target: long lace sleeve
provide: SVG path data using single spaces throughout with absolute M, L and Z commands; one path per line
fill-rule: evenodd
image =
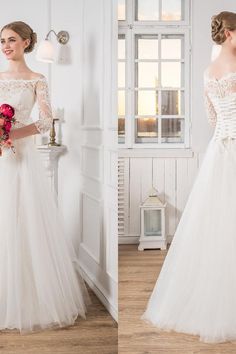
M 206 90 L 205 89 L 204 96 L 204 102 L 207 116 L 209 124 L 214 127 L 215 127 L 217 119 L 217 115 L 213 105 Z
M 49 130 L 52 124 L 53 118 L 52 114 L 52 110 L 50 101 L 48 85 L 46 78 L 44 76 L 38 80 L 36 84 L 35 90 L 36 94 L 36 101 L 38 106 L 39 114 L 39 118 L 35 123 L 36 127 L 41 134 L 43 134 Z

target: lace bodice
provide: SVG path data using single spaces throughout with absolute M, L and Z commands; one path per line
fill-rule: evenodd
M 232 72 L 225 75 L 218 79 L 210 77 L 207 69 L 204 73 L 204 99 L 208 120 L 211 125 L 215 127 L 213 138 L 218 139 L 231 138 L 236 139 L 236 72 Z
M 10 104 L 15 110 L 15 117 L 17 121 L 16 125 L 13 127 L 19 127 L 33 123 L 31 116 L 31 111 L 36 101 L 37 103 L 39 113 L 38 120 L 34 122 L 39 132 L 42 134 L 49 130 L 51 126 L 52 120 L 52 112 L 49 95 L 48 86 L 46 78 L 43 76 L 33 79 L 0 79 L 0 104 L 5 103 Z

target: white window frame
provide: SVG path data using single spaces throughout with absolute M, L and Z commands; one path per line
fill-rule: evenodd
M 184 17 L 184 21 L 171 21 L 173 22 L 163 21 L 158 22 L 150 21 L 134 21 L 135 12 L 135 0 L 126 0 L 126 21 L 119 21 L 118 34 L 125 34 L 126 54 L 126 68 L 125 77 L 126 81 L 125 98 L 125 143 L 119 143 L 119 149 L 190 149 L 191 118 L 190 99 L 191 96 L 190 91 L 191 86 L 190 81 L 191 45 L 191 34 L 190 20 L 191 0 L 185 0 Z M 135 143 L 135 113 L 134 96 L 135 64 L 134 54 L 135 48 L 135 34 L 184 34 L 184 58 L 179 62 L 184 62 L 184 106 L 184 143 Z M 178 117 L 181 118 L 182 114 Z

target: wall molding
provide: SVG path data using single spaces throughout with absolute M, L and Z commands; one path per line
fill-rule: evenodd
M 85 252 L 89 255 L 89 258 L 90 256 L 99 267 L 100 265 L 100 260 L 92 254 L 92 253 L 88 248 L 84 242 L 82 241 L 80 244 L 80 246 L 84 251 Z
M 95 145 L 85 144 L 81 144 L 81 175 L 85 177 L 89 178 L 97 182 L 102 183 L 103 183 L 104 174 L 103 169 L 104 168 L 103 153 L 104 147 L 101 145 L 97 146 Z M 100 165 L 98 165 L 99 169 L 97 176 L 87 174 L 85 171 L 84 167 L 85 165 L 84 158 L 85 160 L 85 151 L 88 150 L 93 150 L 97 151 L 98 156 L 98 160 L 100 163 Z
M 109 312 L 116 322 L 118 322 L 118 308 L 116 308 L 113 304 L 112 300 L 107 293 L 106 289 L 102 286 L 102 285 L 92 274 L 85 265 L 80 262 L 79 263 L 81 270 L 82 275 L 84 279 L 87 283 L 88 285 L 93 291 L 105 307 Z M 112 281 L 115 281 L 112 279 L 111 277 Z
M 87 192 L 81 191 L 81 217 L 82 223 L 81 230 L 80 245 L 82 248 L 91 259 L 100 267 L 101 267 L 101 248 L 102 232 L 101 223 L 102 215 L 103 203 L 103 199 L 96 198 L 96 197 L 91 195 Z M 99 254 L 99 258 L 94 255 L 92 251 L 88 248 L 85 242 L 84 232 L 83 227 L 83 219 L 85 211 L 84 210 L 84 200 L 85 196 L 88 199 L 92 200 L 93 202 L 97 203 L 97 207 L 99 214 L 100 226 L 98 236 L 99 234 L 99 242 L 100 246 Z
M 97 130 L 101 131 L 103 130 L 102 126 L 96 125 L 92 126 L 94 125 L 81 125 L 80 128 L 82 130 Z
M 109 276 L 109 277 L 113 279 L 114 282 L 118 282 L 118 276 L 117 272 L 114 274 L 112 274 L 112 271 L 110 267 L 109 268 L 110 262 L 110 256 L 112 260 L 115 257 L 110 253 L 108 251 L 112 242 L 114 242 L 110 235 L 112 234 L 111 220 L 113 220 L 111 215 L 113 212 L 116 217 L 116 229 L 118 229 L 118 212 L 116 208 L 112 205 L 110 205 L 110 206 L 107 210 L 108 214 L 108 218 L 109 222 L 107 225 L 106 230 L 106 246 L 105 244 L 106 250 L 106 272 Z M 117 264 L 118 262 L 118 253 L 117 255 Z M 118 240 L 115 241 L 118 242 Z
M 80 141 L 81 153 L 81 193 L 87 195 L 101 204 L 99 217 L 100 227 L 98 225 L 98 214 L 96 207 L 89 209 L 89 203 L 86 212 L 90 217 L 83 218 L 84 222 L 92 222 L 86 230 L 86 225 L 81 225 L 81 240 L 83 240 L 83 232 L 89 232 L 88 237 L 88 247 L 81 242 L 79 249 L 80 256 L 79 261 L 85 280 L 110 313 L 114 319 L 118 320 L 117 289 L 117 281 L 115 280 L 116 266 L 113 262 L 116 258 L 113 256 L 114 248 L 114 243 L 110 244 L 110 249 L 107 248 L 107 240 L 111 242 L 115 237 L 109 240 L 110 234 L 107 234 L 107 226 L 109 215 L 106 209 L 111 207 L 109 203 L 114 204 L 115 193 L 108 184 L 116 179 L 112 173 L 110 163 L 114 164 L 114 157 L 113 153 L 116 148 L 113 136 L 109 130 L 110 120 L 112 115 L 110 99 L 113 94 L 111 87 L 111 80 L 110 73 L 112 49 L 109 44 L 114 40 L 114 46 L 117 38 L 114 34 L 111 27 L 111 11 L 116 9 L 117 5 L 113 1 L 107 0 L 100 0 L 95 2 L 92 0 L 83 1 L 83 49 L 82 53 L 85 69 L 83 72 L 83 87 L 81 137 Z M 90 69 L 96 70 L 94 78 L 90 84 L 91 75 L 88 65 L 88 56 L 92 54 L 91 62 L 94 67 Z M 91 85 L 95 90 L 96 98 L 92 102 L 89 90 Z M 109 271 L 115 276 L 111 277 L 106 268 L 107 264 L 107 256 L 110 261 Z M 81 206 L 81 215 L 85 211 Z M 94 250 L 95 258 L 90 251 Z M 118 24 L 112 22 L 113 27 Z M 89 195 L 90 194 L 95 195 L 95 198 Z M 116 239 L 116 250 L 117 248 L 117 237 Z M 87 189 L 88 193 L 83 192 Z M 101 200 L 97 200 L 100 196 Z M 92 223 L 96 220 L 96 224 Z M 109 250 L 110 254 L 106 254 Z M 98 260 L 98 252 L 100 252 Z M 98 244 L 100 248 L 98 251 Z
M 158 148 L 154 149 L 150 148 L 145 148 L 145 149 L 141 147 L 136 149 L 128 148 L 124 148 L 120 147 L 118 151 L 118 156 L 120 157 L 124 157 L 133 158 L 138 157 L 143 158 L 148 157 L 159 158 L 157 157 L 164 158 L 184 158 L 182 157 L 190 158 L 194 157 L 194 153 L 196 153 L 191 149 L 183 148 L 175 149 L 171 148 L 165 149 Z
M 124 244 L 139 244 L 139 241 L 140 235 L 123 235 L 118 237 L 118 243 L 119 245 Z M 167 235 L 167 243 L 171 243 L 173 238 L 173 235 Z

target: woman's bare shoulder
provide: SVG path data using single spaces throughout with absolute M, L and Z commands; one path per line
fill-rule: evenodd
M 224 76 L 233 72 L 236 72 L 236 64 L 228 65 L 227 66 L 221 65 L 217 62 L 214 62 L 208 66 L 205 70 L 205 73 L 207 73 L 207 76 L 210 77 L 215 78 L 219 78 L 224 77 Z
M 4 72 L 0 72 L 0 80 L 9 80 L 14 79 L 12 80 L 18 79 L 29 80 L 42 79 L 46 77 L 42 74 L 37 72 L 29 71 L 27 72 L 18 73 Z
M 39 79 L 37 78 L 42 79 L 46 77 L 43 75 L 43 74 L 35 72 L 32 72 L 31 79 Z

